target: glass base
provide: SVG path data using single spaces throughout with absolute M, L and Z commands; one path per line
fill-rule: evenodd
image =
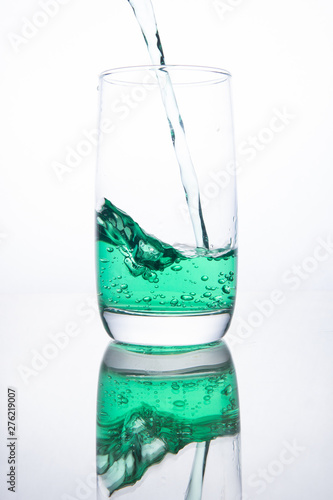
M 166 346 L 176 346 L 199 345 L 214 342 L 220 340 L 225 334 L 229 326 L 233 312 L 231 310 L 209 315 L 185 316 L 159 316 L 137 315 L 104 311 L 103 316 L 106 329 L 110 336 L 118 342 L 139 345 Z

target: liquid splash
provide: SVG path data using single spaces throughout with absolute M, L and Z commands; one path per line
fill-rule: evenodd
M 99 276 L 98 281 L 100 306 L 102 311 L 121 310 L 165 314 L 183 314 L 208 313 L 226 311 L 231 312 L 234 305 L 237 250 L 222 249 L 208 250 L 200 248 L 190 249 L 183 247 L 176 248 L 147 233 L 127 214 L 112 204 L 108 199 L 97 213 L 97 227 Z

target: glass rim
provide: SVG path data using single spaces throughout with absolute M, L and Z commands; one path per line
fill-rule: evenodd
M 129 85 L 129 86 L 145 84 L 143 85 L 158 85 L 158 81 L 150 82 L 144 82 L 138 78 L 137 80 L 128 80 L 119 78 L 120 75 L 131 74 L 138 72 L 164 70 L 170 72 L 185 73 L 190 74 L 192 71 L 203 75 L 211 75 L 210 77 L 195 79 L 189 81 L 179 82 L 173 82 L 174 85 L 185 85 L 183 86 L 220 83 L 227 81 L 232 77 L 231 73 L 228 71 L 220 68 L 207 66 L 193 65 L 187 65 L 168 64 L 164 65 L 140 65 L 114 68 L 106 70 L 100 73 L 99 79 L 104 82 L 115 85 Z

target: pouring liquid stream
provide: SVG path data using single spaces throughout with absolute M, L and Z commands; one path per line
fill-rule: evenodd
M 156 69 L 156 74 L 170 130 L 172 141 L 179 167 L 181 179 L 185 193 L 187 203 L 195 237 L 197 247 L 209 249 L 209 241 L 203 217 L 200 199 L 199 185 L 195 170 L 187 143 L 184 125 L 180 112 L 170 76 L 165 66 L 165 60 L 154 11 L 151 0 L 128 0 L 133 10 L 142 32 L 149 54 L 152 64 L 161 68 Z

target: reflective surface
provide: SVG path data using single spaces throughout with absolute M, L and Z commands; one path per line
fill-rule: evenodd
M 110 344 L 105 353 L 99 377 L 97 416 L 97 452 L 98 498 L 155 499 L 157 492 L 160 499 L 199 500 L 212 499 L 241 500 L 240 451 L 239 435 L 240 422 L 237 384 L 235 371 L 229 350 L 224 343 L 216 343 L 199 348 L 147 348 Z
M 308 500 L 328 498 L 333 488 L 332 468 L 333 464 L 332 399 L 333 371 L 333 347 L 332 326 L 333 322 L 332 293 L 307 292 L 286 293 L 286 300 L 274 310 L 269 318 L 264 318 L 254 326 L 253 311 L 258 310 L 256 305 L 268 296 L 264 292 L 239 295 L 234 320 L 225 341 L 231 348 L 236 367 L 241 407 L 243 500 Z M 91 295 L 45 295 L 2 296 L 0 309 L 1 343 L 0 355 L 1 377 L 0 421 L 2 426 L 0 441 L 0 468 L 7 473 L 8 457 L 6 445 L 6 392 L 8 386 L 15 386 L 18 396 L 18 492 L 15 497 L 8 489 L 4 481 L 0 481 L 0 500 L 24 499 L 45 500 L 96 500 L 96 403 L 100 363 L 108 342 Z

